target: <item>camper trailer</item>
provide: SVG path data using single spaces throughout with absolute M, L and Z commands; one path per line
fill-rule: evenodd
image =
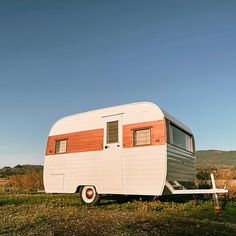
M 214 194 L 228 192 L 223 189 L 217 189 L 214 184 L 212 189 L 186 189 L 184 184 L 193 183 L 195 179 L 195 167 L 196 163 L 194 137 L 191 131 L 188 127 L 155 104 L 148 102 L 140 102 L 91 111 L 68 116 L 61 119 L 54 124 L 49 134 L 46 150 L 44 169 L 44 184 L 46 193 L 74 193 L 78 192 L 82 202 L 88 205 L 94 205 L 99 202 L 101 195 L 110 194 L 137 195 L 142 195 L 159 196 L 165 194 L 190 194 L 209 193 Z

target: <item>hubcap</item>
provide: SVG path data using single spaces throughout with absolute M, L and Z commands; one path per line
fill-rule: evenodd
M 94 193 L 94 191 L 90 188 L 86 190 L 86 196 L 89 200 L 90 199 L 93 197 Z

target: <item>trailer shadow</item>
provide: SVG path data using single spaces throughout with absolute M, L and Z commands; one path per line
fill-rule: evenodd
M 153 201 L 153 197 L 148 196 L 128 195 L 107 195 L 103 197 L 101 203 L 98 205 L 103 206 L 114 204 L 119 204 L 131 202 L 136 201 Z
M 164 195 L 156 197 L 150 196 L 130 195 L 107 195 L 103 197 L 101 203 L 98 205 L 103 206 L 105 206 L 115 204 L 122 204 L 130 202 L 138 201 L 145 202 L 154 202 L 152 201 L 168 202 L 181 203 L 185 203 L 192 200 L 201 200 L 205 201 L 211 199 L 211 196 L 209 195 Z

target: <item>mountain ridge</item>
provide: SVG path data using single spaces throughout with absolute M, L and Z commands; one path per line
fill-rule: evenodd
M 233 151 L 226 151 L 213 149 L 211 150 L 200 150 L 196 151 L 197 166 L 209 165 L 213 165 L 217 167 L 236 167 L 236 151 L 232 150 Z

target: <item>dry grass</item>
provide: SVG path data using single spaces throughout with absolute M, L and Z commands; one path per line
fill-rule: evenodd
M 15 192 L 36 192 L 43 189 L 43 176 L 42 171 L 39 171 L 27 170 L 25 174 L 23 175 L 14 175 L 9 177 L 9 180 L 8 189 Z
M 213 166 L 207 165 L 206 166 L 197 168 L 197 176 L 196 185 L 200 187 L 210 187 L 211 182 L 210 181 L 210 173 L 214 173 L 216 181 L 217 188 L 223 188 L 225 185 L 229 191 L 229 195 L 236 195 L 236 168 L 217 168 Z M 43 189 L 43 176 L 42 171 L 28 170 L 24 175 L 14 175 L 7 179 L 0 179 L 0 190 L 8 189 L 8 190 L 21 193 L 28 192 L 36 192 Z
M 4 190 L 7 188 L 7 184 L 8 185 L 10 180 L 8 179 L 10 178 L 0 178 L 0 192 L 6 191 Z
M 214 167 L 215 166 L 205 165 L 207 166 L 197 168 L 197 178 L 196 182 L 197 186 L 202 187 L 210 186 L 211 184 L 210 177 L 210 173 L 214 173 L 214 175 L 216 182 L 216 186 L 219 188 L 223 188 L 225 185 L 228 190 L 229 190 L 229 194 L 232 195 L 236 195 L 236 169 L 234 168 L 227 168 L 229 167 L 223 168 L 224 167 L 220 168 Z

